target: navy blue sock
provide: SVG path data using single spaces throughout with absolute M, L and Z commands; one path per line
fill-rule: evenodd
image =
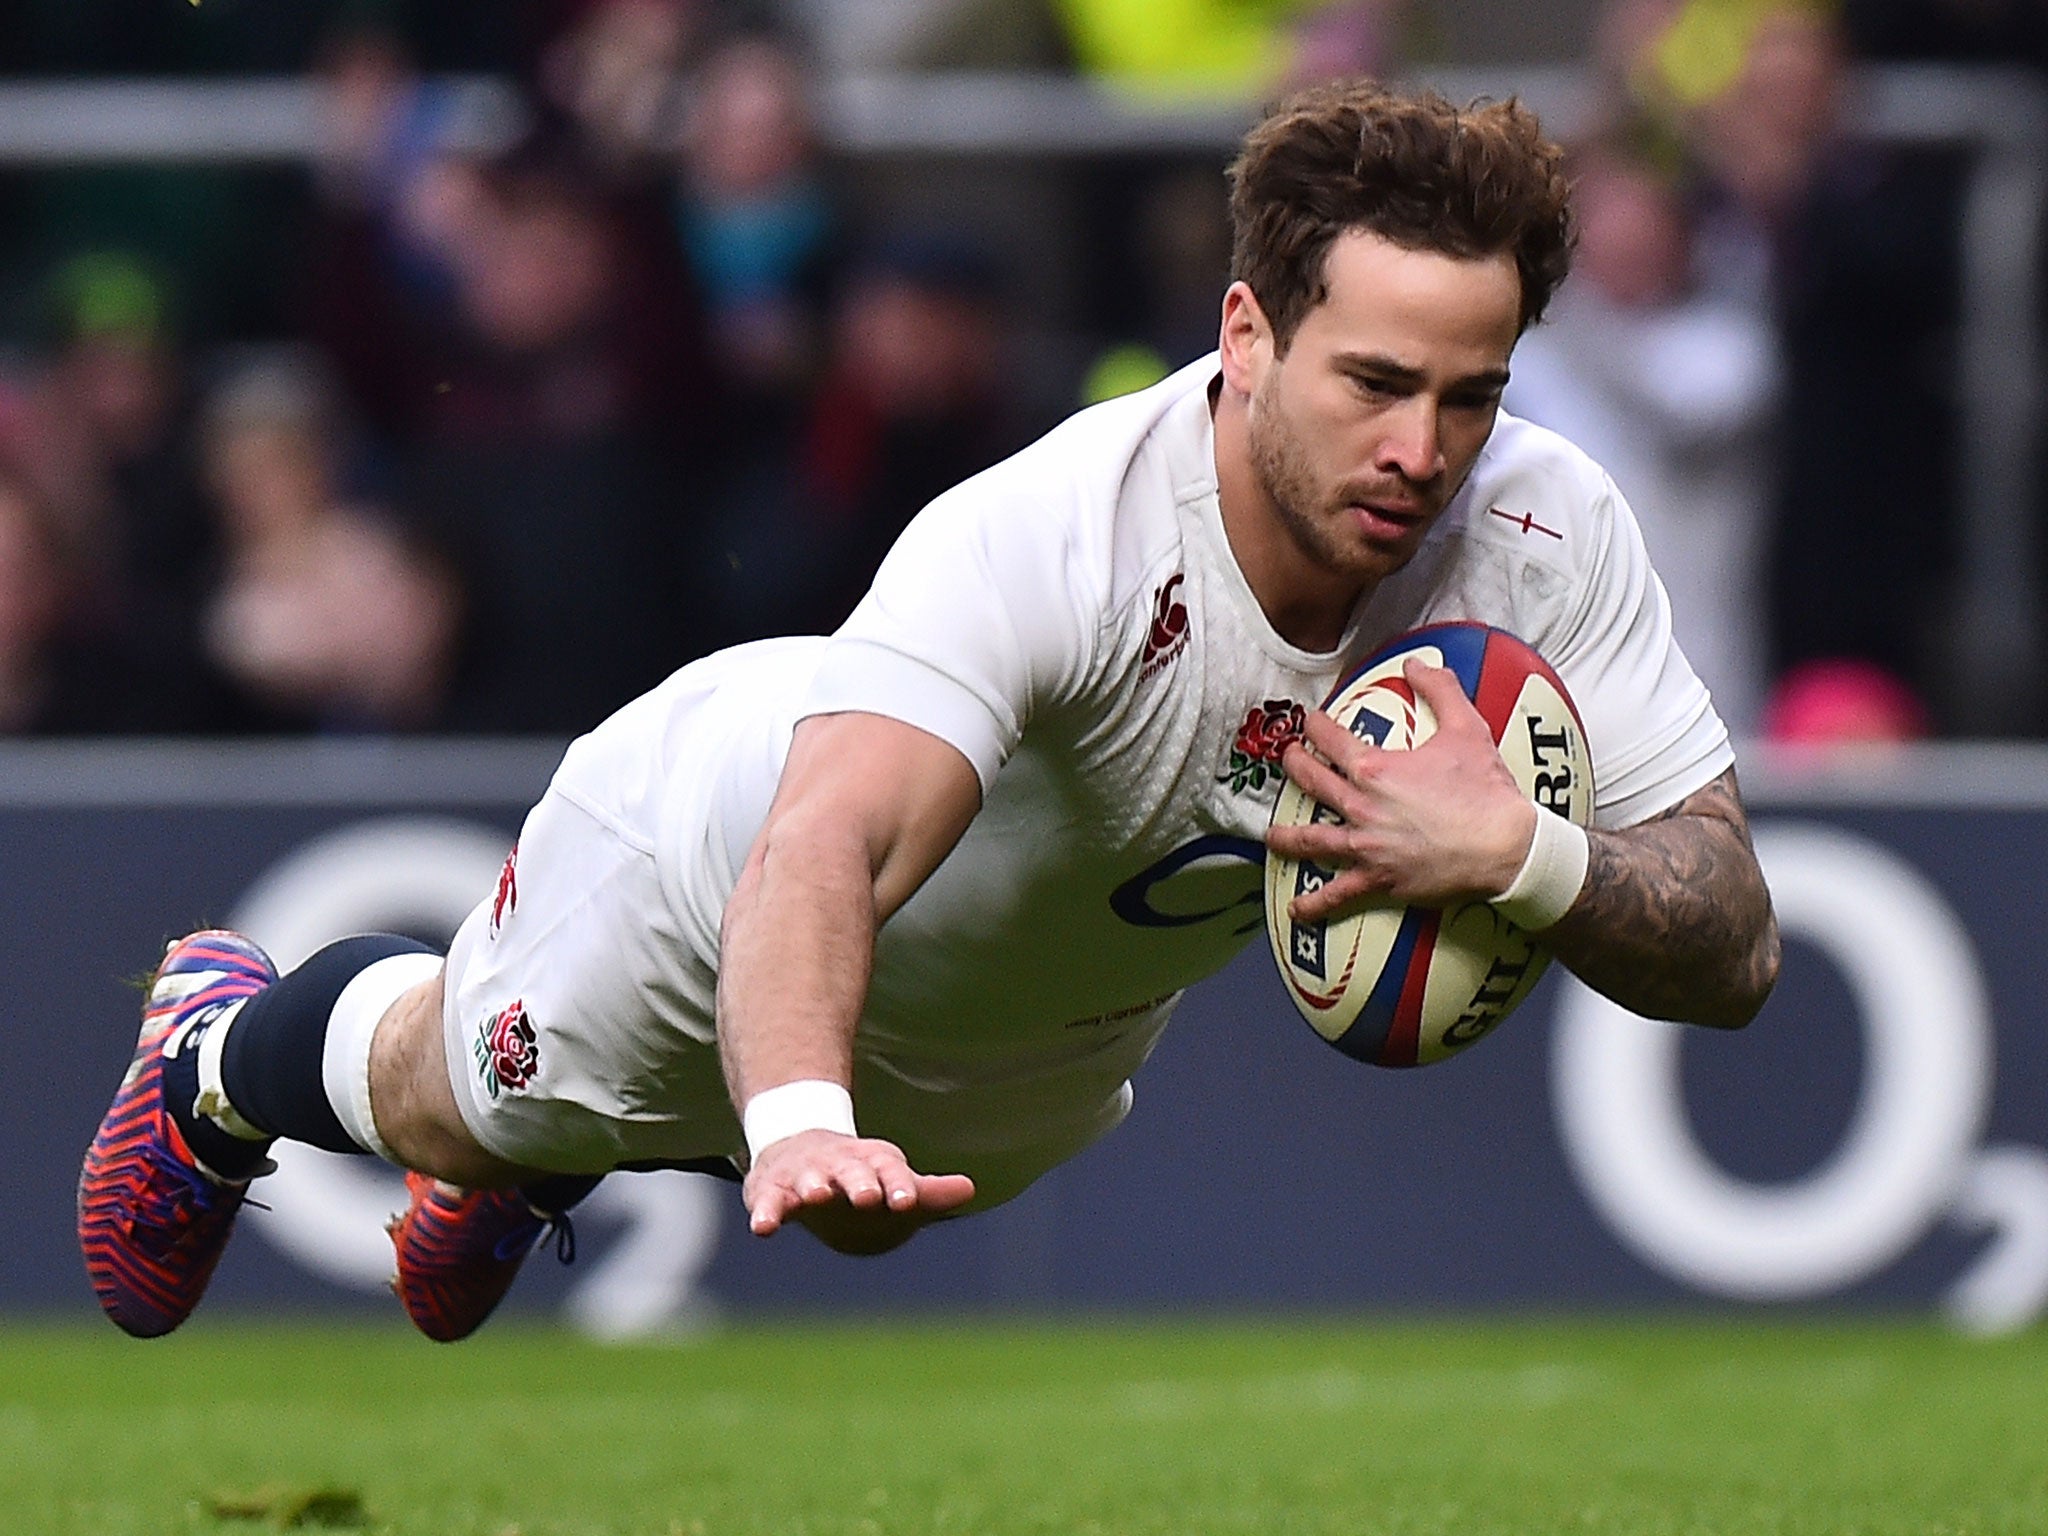
M 428 946 L 399 935 L 377 934 L 347 938 L 328 945 L 245 1004 L 236 1017 L 221 1056 L 222 1085 L 229 1103 L 247 1122 L 267 1133 L 344 1154 L 364 1152 L 344 1129 L 328 1101 L 323 1076 L 325 1038 L 332 1009 L 347 984 L 373 963 L 396 955 L 432 952 Z M 197 1094 L 196 1031 L 185 1049 L 165 1062 L 165 1091 L 170 1110 L 195 1154 L 213 1171 L 231 1180 L 246 1177 L 262 1166 L 269 1143 L 236 1138 L 190 1109 Z
M 339 1153 L 364 1152 L 346 1132 L 329 1103 L 323 1077 L 324 1046 L 331 1012 L 345 987 L 373 963 L 398 955 L 434 952 L 426 945 L 399 935 L 371 933 L 330 943 L 245 1006 L 229 1035 L 222 1056 L 222 1083 L 228 1100 L 247 1121 L 269 1133 Z
M 199 1091 L 196 1047 L 165 1058 L 161 1069 L 166 1108 L 191 1150 L 206 1168 L 221 1178 L 238 1182 L 263 1172 L 271 1139 L 253 1141 L 230 1134 L 209 1118 L 197 1114 L 193 1107 Z M 211 1024 L 195 1027 L 187 1036 L 187 1044 L 194 1047 Z

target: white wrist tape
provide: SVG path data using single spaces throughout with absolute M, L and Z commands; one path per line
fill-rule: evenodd
M 1590 845 L 1586 831 L 1562 816 L 1539 809 L 1528 854 L 1514 880 L 1492 903 L 1496 910 L 1525 931 L 1537 932 L 1552 926 L 1569 910 L 1583 889 L 1589 865 Z
M 828 1080 L 806 1079 L 782 1084 L 753 1095 L 743 1109 L 742 1122 L 750 1160 L 757 1159 L 763 1150 L 778 1141 L 807 1130 L 821 1129 L 852 1137 L 856 1133 L 852 1100 L 847 1088 Z

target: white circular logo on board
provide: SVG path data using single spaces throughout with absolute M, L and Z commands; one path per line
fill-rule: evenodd
M 1553 1088 L 1565 1153 L 1591 1201 L 1623 1242 L 1654 1267 L 1707 1291 L 1755 1300 L 1821 1295 L 1872 1275 L 1902 1254 L 1957 1197 L 1987 1117 L 1993 1066 L 1993 1036 L 1985 985 L 1963 924 L 1926 880 L 1881 845 L 1812 824 L 1759 826 L 1754 838 L 1783 930 L 1818 944 L 1846 978 L 1866 1040 L 1858 1107 L 1842 1142 L 1821 1166 L 1794 1182 L 1754 1184 L 1732 1177 L 1701 1151 L 1688 1121 L 1679 1072 L 1683 1026 L 1647 1022 L 1570 980 L 1560 1009 L 1553 1061 Z

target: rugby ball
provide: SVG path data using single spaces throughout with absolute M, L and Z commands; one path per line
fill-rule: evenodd
M 1482 900 L 1441 910 L 1380 900 L 1324 921 L 1296 923 L 1287 913 L 1290 900 L 1333 879 L 1335 871 L 1268 853 L 1264 886 L 1268 934 L 1285 988 L 1301 1013 L 1322 1038 L 1355 1059 L 1386 1067 L 1420 1066 L 1443 1060 L 1485 1036 L 1527 997 L 1549 962 L 1548 950 Z M 1324 702 L 1322 709 L 1355 735 L 1391 750 L 1411 750 L 1435 733 L 1435 716 L 1407 683 L 1402 668 L 1411 656 L 1451 670 L 1489 728 L 1510 773 L 1541 809 L 1585 826 L 1594 801 L 1590 755 L 1579 714 L 1554 670 L 1528 645 L 1499 628 L 1461 622 L 1432 625 L 1397 637 L 1351 672 Z M 1341 818 L 1289 781 L 1283 784 L 1271 818 L 1276 826 L 1337 821 Z

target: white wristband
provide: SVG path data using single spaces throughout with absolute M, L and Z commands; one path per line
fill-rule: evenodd
M 751 1162 L 768 1146 L 805 1130 L 822 1129 L 849 1136 L 856 1134 L 851 1094 L 840 1084 L 826 1080 L 807 1079 L 788 1082 L 753 1095 L 743 1109 L 742 1122 Z
M 1514 881 L 1491 903 L 1499 913 L 1526 931 L 1537 932 L 1552 926 L 1570 909 L 1582 890 L 1589 866 L 1590 844 L 1586 831 L 1562 816 L 1539 808 L 1528 854 Z

